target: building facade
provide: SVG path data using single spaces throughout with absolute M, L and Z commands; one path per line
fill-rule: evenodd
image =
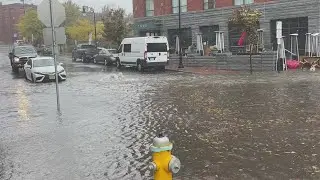
M 260 27 L 263 31 L 265 49 L 274 49 L 276 45 L 276 21 L 280 19 L 283 23 L 283 36 L 285 36 L 285 42 L 290 42 L 290 33 L 299 33 L 299 49 L 304 50 L 305 34 L 308 32 L 313 33 L 320 32 L 320 0 L 181 0 L 182 47 L 186 48 L 196 41 L 196 34 L 202 34 L 203 38 L 203 42 L 207 42 L 210 45 L 215 45 L 215 31 L 224 31 L 225 48 L 231 51 L 237 47 L 237 43 L 242 33 L 236 27 L 232 27 L 228 21 L 234 9 L 245 4 L 253 8 L 258 9 L 263 13 L 259 23 Z M 134 28 L 137 36 L 156 35 L 164 35 L 168 37 L 171 47 L 175 46 L 175 38 L 178 33 L 178 0 L 133 0 Z M 287 48 L 290 43 L 285 43 Z
M 18 3 L 13 4 L 3 5 L 0 3 L 0 41 L 7 43 L 11 43 L 16 39 L 20 37 L 20 36 L 17 30 L 16 25 L 18 22 L 21 16 L 25 15 L 24 14 L 25 9 L 30 8 L 36 8 L 36 6 L 32 5 L 25 5 Z

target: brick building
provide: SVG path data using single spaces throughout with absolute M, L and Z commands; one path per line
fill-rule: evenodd
M 18 22 L 20 17 L 23 16 L 24 12 L 24 7 L 25 9 L 30 8 L 36 8 L 36 6 L 32 5 L 24 5 L 19 3 L 4 5 L 3 6 L 0 2 L 0 41 L 7 43 L 11 43 L 15 39 L 19 38 L 19 34 L 17 30 L 16 25 Z
M 305 40 L 305 33 L 310 32 L 312 33 L 320 31 L 320 0 L 228 0 L 181 0 L 182 45 L 184 49 L 196 41 L 196 35 L 200 32 L 203 36 L 203 41 L 211 45 L 215 45 L 215 35 L 214 31 L 221 31 L 225 32 L 225 45 L 227 50 L 232 50 L 237 47 L 237 42 L 241 35 L 241 33 L 236 27 L 232 27 L 228 22 L 233 10 L 241 5 L 246 4 L 261 11 L 263 15 L 260 21 L 260 27 L 263 31 L 265 47 L 270 50 L 276 46 L 276 21 L 279 20 L 283 21 L 283 34 L 286 38 L 285 41 L 289 42 L 289 34 L 298 32 L 299 36 L 299 47 L 303 51 Z M 136 35 L 140 36 L 151 35 L 163 35 L 167 36 L 171 47 L 175 46 L 175 37 L 178 33 L 178 0 L 133 0 L 133 12 L 135 20 L 134 28 Z M 290 43 L 286 43 L 287 49 Z

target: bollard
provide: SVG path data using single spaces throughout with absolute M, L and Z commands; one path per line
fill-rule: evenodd
M 155 138 L 154 137 L 153 143 L 150 148 L 152 155 L 153 162 L 150 163 L 149 168 L 154 174 L 154 180 L 172 180 L 172 175 L 179 172 L 181 165 L 180 160 L 171 154 L 171 151 L 173 147 L 172 143 L 169 141 L 168 137 L 166 137 L 161 134 L 159 134 L 159 136 Z

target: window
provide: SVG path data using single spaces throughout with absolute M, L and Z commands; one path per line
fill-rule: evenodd
M 167 46 L 167 44 L 165 43 L 148 43 L 147 46 L 147 52 L 166 52 L 168 51 Z
M 234 5 L 238 5 L 251 4 L 255 1 L 253 0 L 234 0 Z
M 124 44 L 124 52 L 131 52 L 131 44 Z
M 214 9 L 215 7 L 215 0 L 204 0 L 204 7 L 205 11 L 207 9 Z
M 146 0 L 146 14 L 147 18 L 149 16 L 154 16 L 154 0 Z
M 172 3 L 173 13 L 178 13 L 179 11 L 179 0 L 172 0 Z M 181 12 L 187 12 L 187 0 L 180 0 L 180 4 L 181 6 L 180 8 Z

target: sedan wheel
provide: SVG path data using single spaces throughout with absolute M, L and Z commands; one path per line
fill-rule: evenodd
M 139 72 L 143 72 L 144 70 L 144 68 L 140 62 L 139 61 L 137 68 Z

